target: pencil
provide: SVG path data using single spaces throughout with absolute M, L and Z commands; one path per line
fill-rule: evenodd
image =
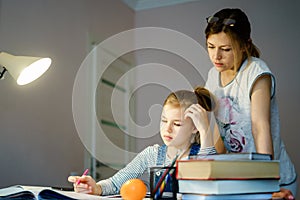
M 82 176 L 84 176 L 88 174 L 89 170 L 90 169 L 86 169 L 83 173 Z M 81 184 L 79 183 L 81 182 L 79 178 L 76 183 L 76 185 Z

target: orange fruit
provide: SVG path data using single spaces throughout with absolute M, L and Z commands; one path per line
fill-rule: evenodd
M 145 197 L 147 190 L 147 188 L 143 181 L 139 179 L 131 179 L 127 181 L 121 186 L 120 193 L 121 195 L 124 200 L 141 200 Z

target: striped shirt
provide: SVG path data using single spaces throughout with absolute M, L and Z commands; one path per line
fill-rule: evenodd
M 145 171 L 147 173 L 148 181 L 150 178 L 150 174 L 148 170 L 152 167 L 156 166 L 156 165 L 158 158 L 158 151 L 160 146 L 156 144 L 157 145 L 150 146 L 146 148 L 141 152 L 124 168 L 120 170 L 114 175 L 108 179 L 102 180 L 97 183 L 101 186 L 102 190 L 102 195 L 105 195 L 118 194 L 122 185 L 128 180 L 141 177 Z M 215 154 L 216 152 L 215 147 L 209 147 L 207 148 L 200 149 L 199 155 L 200 154 Z M 167 156 L 164 155 L 165 159 L 164 160 L 163 165 L 166 166 L 170 164 L 172 160 Z M 145 184 L 149 185 L 149 183 Z

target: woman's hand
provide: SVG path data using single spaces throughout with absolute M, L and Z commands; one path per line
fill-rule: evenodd
M 294 196 L 293 196 L 291 191 L 287 189 L 281 188 L 280 187 L 280 192 L 273 193 L 272 195 L 272 199 L 284 199 L 293 200 L 294 198 Z
M 69 176 L 68 179 L 68 181 L 73 183 L 74 189 L 75 192 L 82 193 L 97 195 L 101 195 L 102 194 L 102 190 L 100 185 L 98 185 L 94 179 L 90 176 Z M 78 185 L 77 183 L 79 179 L 80 181 L 80 183 Z

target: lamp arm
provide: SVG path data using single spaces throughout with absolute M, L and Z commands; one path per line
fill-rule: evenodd
M 4 77 L 5 72 L 7 72 L 7 69 L 4 67 L 2 67 L 2 71 L 0 73 L 0 79 L 3 79 Z

